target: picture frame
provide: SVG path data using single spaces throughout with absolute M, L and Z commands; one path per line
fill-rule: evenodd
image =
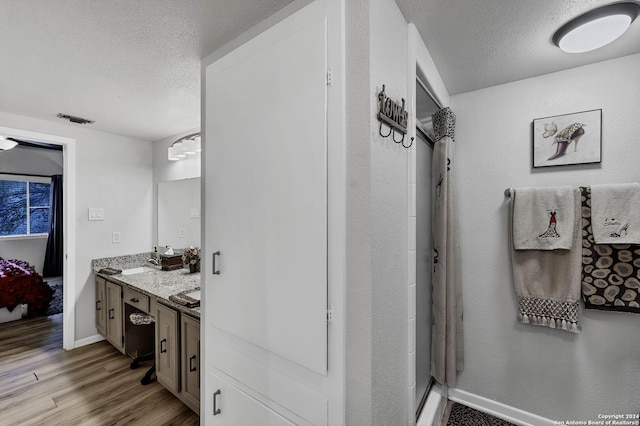
M 580 164 L 600 163 L 602 148 L 602 109 L 591 110 L 534 119 L 532 124 L 533 156 L 533 168 Z

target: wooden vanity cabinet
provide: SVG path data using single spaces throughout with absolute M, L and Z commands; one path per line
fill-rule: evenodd
M 95 316 L 96 328 L 99 334 L 106 337 L 106 321 L 107 316 L 106 301 L 106 280 L 100 277 L 96 277 L 95 284 L 95 293 L 96 297 L 95 308 Z
M 117 348 L 120 352 L 125 353 L 124 335 L 123 328 L 123 313 L 122 290 L 121 286 L 106 280 L 106 339 Z
M 180 367 L 179 358 L 180 354 L 179 313 L 175 310 L 160 303 L 155 303 L 156 335 L 156 375 L 159 383 L 176 395 L 180 392 Z
M 160 303 L 152 303 L 152 310 L 155 314 L 156 322 L 156 374 L 158 382 L 170 391 L 196 413 L 200 413 L 200 324 L 199 320 Z
M 181 377 L 182 381 L 181 388 L 181 399 L 193 410 L 199 414 L 200 398 L 200 321 L 182 313 L 181 318 L 181 350 L 182 372 Z
M 96 275 L 95 286 L 96 301 L 95 310 L 96 330 L 123 354 L 129 354 L 132 358 L 151 352 L 154 342 L 150 341 L 148 345 L 142 341 L 148 336 L 141 326 L 125 327 L 128 315 L 137 310 L 149 313 L 155 317 L 155 360 L 157 381 L 182 401 L 196 413 L 200 413 L 200 387 L 201 383 L 200 352 L 200 320 L 163 304 L 155 297 L 150 297 L 132 288 L 111 282 Z

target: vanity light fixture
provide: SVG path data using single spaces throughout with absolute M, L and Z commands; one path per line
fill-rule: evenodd
M 569 53 L 579 53 L 591 51 L 609 44 L 621 36 L 629 27 L 640 12 L 640 4 L 632 2 L 621 2 L 607 5 L 590 11 L 573 19 L 557 30 L 552 39 L 553 43 L 562 50 Z
M 168 160 L 173 161 L 181 160 L 179 159 L 181 158 L 176 155 L 176 150 L 174 146 L 170 146 L 168 149 Z
M 11 140 L 4 136 L 0 136 L 0 151 L 4 151 L 9 150 L 13 148 L 18 145 L 18 143 L 12 140 Z
M 179 141 L 178 142 L 174 142 L 173 146 L 175 150 L 175 156 L 182 159 L 182 158 L 186 158 L 186 154 L 184 153 L 183 142 Z
M 174 142 L 168 149 L 168 160 L 175 161 L 183 159 L 188 156 L 192 156 L 201 151 L 201 137 L 200 133 L 194 133 L 183 137 Z
M 192 139 L 187 139 L 182 142 L 183 154 L 186 154 L 187 156 L 196 154 L 195 149 L 195 141 Z

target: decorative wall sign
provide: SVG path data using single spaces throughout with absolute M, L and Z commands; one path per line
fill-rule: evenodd
M 602 109 L 541 118 L 533 120 L 533 168 L 562 165 L 596 163 L 601 162 L 601 131 Z
M 385 91 L 385 85 L 383 84 L 382 89 L 378 95 L 378 101 L 379 107 L 377 117 L 380 122 L 379 125 L 379 134 L 385 138 L 393 134 L 392 139 L 397 143 L 401 143 L 405 148 L 409 148 L 412 144 L 414 138 L 411 138 L 409 145 L 404 145 L 404 139 L 407 131 L 408 113 L 405 109 L 405 99 L 401 98 L 401 104 L 387 97 Z M 383 134 L 382 126 L 383 122 L 389 129 L 387 134 Z M 397 140 L 395 134 L 400 132 L 401 138 Z

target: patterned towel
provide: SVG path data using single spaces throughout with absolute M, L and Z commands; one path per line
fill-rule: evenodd
M 579 312 L 581 267 L 580 220 L 580 202 L 579 191 L 575 189 L 573 198 L 574 202 L 574 241 L 572 250 L 517 250 L 512 246 L 511 252 L 514 289 L 518 298 L 519 307 L 518 320 L 523 323 L 545 326 L 577 333 L 582 329 L 579 323 Z M 509 232 L 512 239 L 513 233 Z
M 123 270 L 109 267 L 104 267 L 106 268 L 101 268 L 98 272 L 98 273 L 108 275 L 114 275 L 122 273 L 122 271 Z
M 192 308 L 200 306 L 200 300 L 190 297 L 184 293 L 189 293 L 199 289 L 198 287 L 197 289 L 193 289 L 186 292 L 182 292 L 174 295 L 169 295 L 169 299 L 175 303 L 185 306 L 189 308 Z
M 582 269 L 582 298 L 587 309 L 594 309 L 640 313 L 640 245 L 622 244 L 596 244 L 594 238 L 591 222 L 591 187 L 580 187 L 581 195 L 583 228 Z

